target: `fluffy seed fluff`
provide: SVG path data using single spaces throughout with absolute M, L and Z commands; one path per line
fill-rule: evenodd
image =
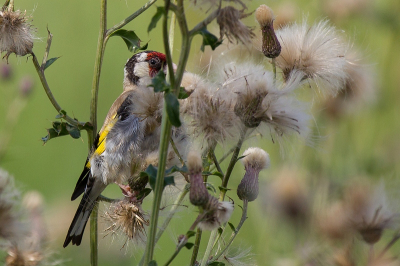
M 240 42 L 244 44 L 251 42 L 251 38 L 256 37 L 252 29 L 248 27 L 242 22 L 239 20 L 251 15 L 251 13 L 245 14 L 243 10 L 238 10 L 232 6 L 228 6 L 221 9 L 217 18 L 217 22 L 220 27 L 220 39 L 221 41 L 225 35 L 232 44 L 235 39 L 238 43 Z
M 271 8 L 266 5 L 261 5 L 256 9 L 255 13 L 255 17 L 260 26 L 265 26 L 271 24 L 275 18 L 274 14 Z
M 7 54 L 3 57 L 7 59 L 13 53 L 20 56 L 23 56 L 27 54 L 32 53 L 33 43 L 35 38 L 34 34 L 34 30 L 31 24 L 28 22 L 29 16 L 26 16 L 26 12 L 19 11 L 11 11 L 5 10 L 0 12 L 0 54 L 4 52 Z
M 4 170 L 0 168 L 0 238 L 8 240 L 11 242 L 17 242 L 24 237 L 25 229 L 21 222 L 21 214 L 17 207 L 17 204 L 20 199 L 20 192 L 15 188 L 14 183 L 14 179 L 9 173 Z
M 389 209 L 383 183 L 375 188 L 370 187 L 364 183 L 357 183 L 349 187 L 345 195 L 345 204 L 346 202 L 350 222 L 355 230 L 359 232 L 365 242 L 369 244 L 374 244 L 380 240 L 384 230 L 393 227 L 397 214 L 394 213 Z
M 205 218 L 197 226 L 202 230 L 207 230 L 211 231 L 217 228 L 229 220 L 233 211 L 234 207 L 233 203 L 224 201 L 225 202 L 220 202 L 214 197 L 210 195 L 208 205 L 204 209 L 205 212 L 207 212 Z
M 202 169 L 202 160 L 201 156 L 198 152 L 192 151 L 191 150 L 188 154 L 187 159 L 187 166 L 190 173 L 196 174 L 201 173 Z
M 238 116 L 243 124 L 248 127 L 254 127 L 265 125 L 266 131 L 272 138 L 277 137 L 279 142 L 282 138 L 296 133 L 305 140 L 308 137 L 310 116 L 307 110 L 309 106 L 293 97 L 290 93 L 302 85 L 301 77 L 301 72 L 297 71 L 293 72 L 288 81 L 279 88 L 273 85 L 273 75 L 270 71 L 265 71 L 262 66 L 250 62 L 244 63 L 238 63 L 234 62 L 226 65 L 220 71 L 218 79 L 222 81 L 222 88 L 220 92 L 225 95 L 236 94 L 233 102 L 235 106 L 235 112 Z M 265 129 L 260 127 L 259 130 Z
M 225 95 L 219 94 L 214 85 L 207 83 L 210 86 L 198 86 L 194 92 L 186 99 L 182 105 L 181 111 L 186 118 L 189 134 L 206 146 L 213 146 L 217 143 L 224 143 L 224 141 L 235 136 L 238 128 L 239 122 L 233 110 L 234 109 L 234 105 L 231 99 Z
M 269 154 L 262 149 L 261 149 L 257 147 L 251 147 L 246 150 L 243 154 L 244 158 L 241 159 L 242 162 L 246 169 L 249 167 L 253 168 L 260 171 L 260 170 L 268 168 L 270 165 L 270 159 Z
M 108 228 L 105 229 L 105 232 L 113 234 L 121 234 L 127 237 L 126 241 L 124 247 L 128 240 L 133 240 L 137 242 L 144 242 L 146 234 L 145 230 L 145 226 L 149 226 L 149 221 L 146 214 L 143 211 L 139 203 L 132 202 L 128 199 L 124 199 L 110 205 L 109 209 L 104 213 L 103 218 L 105 219 L 106 223 L 110 224 Z
M 321 92 L 327 91 L 330 94 L 334 95 L 343 88 L 347 78 L 346 67 L 346 54 L 348 45 L 344 43 L 338 31 L 325 20 L 319 22 L 309 27 L 305 19 L 301 24 L 292 24 L 281 29 L 276 32 L 282 48 L 281 54 L 276 59 L 276 64 L 283 72 L 284 79 L 288 80 L 293 70 L 301 70 L 304 74 L 303 78 L 307 78 L 315 82 Z

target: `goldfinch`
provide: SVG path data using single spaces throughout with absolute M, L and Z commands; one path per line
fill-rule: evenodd
M 164 54 L 153 51 L 146 51 L 134 55 L 127 62 L 124 69 L 124 78 L 123 85 L 124 91 L 115 101 L 111 107 L 106 117 L 102 127 L 93 143 L 92 150 L 85 163 L 84 168 L 79 178 L 74 191 L 70 200 L 74 200 L 83 193 L 82 199 L 70 226 L 63 247 L 67 247 L 71 241 L 73 245 L 79 246 L 81 242 L 84 230 L 96 200 L 109 183 L 118 183 L 122 189 L 123 187 L 122 183 L 132 176 L 131 172 L 135 159 L 138 155 L 152 152 L 158 148 L 158 139 L 147 133 L 145 127 L 138 116 L 133 113 L 132 109 L 135 104 L 135 89 L 139 86 L 146 86 L 151 84 L 151 79 L 160 71 L 166 69 L 166 58 Z M 153 143 L 151 148 L 148 144 L 149 141 Z

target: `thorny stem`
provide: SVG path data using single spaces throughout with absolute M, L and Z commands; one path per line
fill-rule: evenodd
M 148 2 L 135 12 L 123 20 L 106 31 L 106 36 L 108 36 L 112 34 L 112 33 L 128 24 L 130 22 L 141 14 L 154 4 L 157 0 L 149 0 Z
M 100 29 L 98 39 L 98 43 L 97 47 L 95 63 L 93 79 L 92 84 L 91 96 L 90 115 L 90 120 L 93 126 L 93 139 L 95 139 L 97 131 L 97 113 L 98 95 L 100 76 L 102 64 L 105 48 L 105 43 L 107 19 L 107 0 L 101 0 Z
M 213 21 L 219 15 L 220 9 L 219 7 L 218 9 L 213 12 L 205 19 L 196 25 L 193 29 L 189 31 L 189 36 L 193 36 L 193 35 L 197 34 L 198 31 L 205 27 Z
M 182 167 L 185 163 L 182 157 L 179 152 L 179 151 L 176 146 L 175 143 L 171 137 L 170 139 L 170 143 L 174 151 L 182 165 Z
M 63 110 L 54 97 L 50 89 L 45 76 L 44 73 L 44 66 L 40 66 L 38 61 L 36 55 L 32 53 L 32 60 L 43 87 L 47 96 L 55 109 L 61 114 L 62 109 Z M 88 123 L 80 122 L 75 119 L 72 118 L 67 115 L 63 115 L 63 117 L 62 118 L 72 125 L 82 130 L 83 129 L 89 132 L 93 131 L 92 130 L 92 126 Z
M 96 137 L 97 129 L 97 114 L 98 94 L 100 77 L 101 69 L 105 48 L 105 36 L 107 21 L 107 0 L 101 0 L 100 13 L 100 29 L 98 39 L 98 44 L 96 54 L 94 73 L 93 77 L 91 94 L 90 115 L 90 120 L 93 126 L 92 138 L 90 143 L 93 143 L 93 141 Z M 91 266 L 97 266 L 98 256 L 98 237 L 97 233 L 98 229 L 97 219 L 98 209 L 98 202 L 96 202 L 96 205 L 90 216 L 90 235 L 91 251 L 90 249 L 91 257 Z
M 177 246 L 175 251 L 171 257 L 167 262 L 165 265 L 166 266 L 171 265 L 169 264 L 173 261 L 180 251 L 186 244 L 189 238 L 187 233 L 186 235 L 184 235 Z M 199 214 L 195 221 L 192 225 L 189 230 L 189 232 L 194 230 L 198 224 L 204 217 L 206 213 L 204 212 Z
M 97 224 L 98 216 L 98 210 L 99 204 L 97 200 L 96 199 L 95 205 L 90 216 L 90 251 L 91 265 L 93 266 L 97 266 L 98 264 L 98 222 Z
M 236 146 L 233 152 L 230 163 L 228 166 L 226 174 L 224 176 L 221 186 L 222 187 L 219 200 L 222 201 L 224 200 L 226 192 L 226 189 L 230 176 L 237 161 L 238 156 L 242 145 L 245 139 L 247 131 L 246 127 L 241 133 L 240 137 Z M 215 229 L 211 233 L 208 244 L 201 263 L 201 266 L 206 266 L 207 264 L 208 259 L 214 246 L 214 243 L 216 239 L 218 231 L 219 230 Z
M 247 214 L 248 202 L 247 200 L 243 200 L 243 209 L 241 219 L 239 223 L 234 232 L 232 232 L 232 234 L 228 242 L 223 249 L 212 258 L 208 263 L 209 264 L 217 260 L 222 255 L 223 255 L 230 246 L 234 240 L 242 226 L 247 218 Z
M 217 159 L 215 154 L 214 149 L 210 149 L 209 153 L 213 161 L 215 166 L 219 172 L 223 175 L 224 175 L 224 174 L 219 164 L 218 159 Z
M 234 150 L 232 155 L 231 160 L 228 166 L 227 171 L 222 181 L 222 185 L 220 185 L 224 188 L 226 188 L 231 174 L 235 165 L 237 161 L 238 156 L 241 148 L 246 136 L 247 131 L 247 127 L 245 127 L 241 132 L 240 137 L 236 146 Z M 220 194 L 220 200 L 223 201 L 227 190 L 223 189 Z
M 273 71 L 273 84 L 275 87 L 276 81 L 276 62 L 275 58 L 272 58 L 272 62 L 270 63 L 272 63 Z
M 200 246 L 201 238 L 202 234 L 202 230 L 199 228 L 197 228 L 196 235 L 196 237 L 193 249 L 192 255 L 189 266 L 194 266 L 196 262 L 197 257 Z
M 154 191 L 153 189 L 154 196 L 150 221 L 149 236 L 147 240 L 146 249 L 144 255 L 144 265 L 148 265 L 153 258 L 154 249 L 157 226 L 160 206 L 164 184 L 164 172 L 168 150 L 169 142 L 171 135 L 171 129 L 172 127 L 167 115 L 166 103 L 163 108 L 160 142 L 159 151 L 159 165 L 157 173 L 156 181 Z M 169 81 L 173 90 L 176 90 L 174 85 L 175 79 L 172 64 L 172 57 L 169 45 L 168 38 L 168 32 L 167 28 L 168 18 L 168 14 L 170 2 L 169 0 L 165 1 L 165 12 L 163 22 L 163 36 L 164 46 L 168 64 L 168 69 L 167 82 Z
M 10 0 L 9 2 L 8 0 L 8 11 L 10 12 L 14 10 L 14 0 Z

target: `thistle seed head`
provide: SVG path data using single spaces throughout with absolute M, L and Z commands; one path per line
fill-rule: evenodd
M 238 10 L 232 6 L 228 6 L 221 9 L 217 18 L 217 22 L 220 27 L 220 39 L 222 40 L 224 36 L 227 36 L 229 42 L 233 43 L 235 39 L 238 43 L 240 42 L 244 44 L 251 42 L 251 38 L 255 36 L 252 29 L 248 27 L 239 20 L 243 18 L 248 17 L 251 13 L 246 14 L 243 10 Z
M 26 12 L 19 11 L 11 11 L 5 10 L 0 12 L 0 54 L 4 52 L 6 53 L 4 57 L 8 60 L 8 57 L 13 53 L 19 56 L 24 56 L 24 55 L 32 53 L 33 43 L 35 37 L 33 33 L 34 31 L 32 25 L 28 22 L 29 16 L 26 16 Z
M 126 236 L 127 240 L 134 240 L 137 242 L 145 241 L 144 240 L 146 234 L 145 230 L 145 226 L 149 226 L 149 221 L 146 214 L 143 211 L 139 203 L 130 201 L 128 198 L 119 201 L 111 204 L 108 210 L 104 213 L 103 217 L 107 223 L 111 225 L 104 231 L 112 234 L 120 233 Z

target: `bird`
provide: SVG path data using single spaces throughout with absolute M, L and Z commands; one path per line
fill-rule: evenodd
M 160 71 L 166 71 L 166 56 L 162 53 L 154 51 L 143 51 L 132 56 L 125 65 L 124 69 L 123 92 L 114 102 L 110 108 L 103 124 L 95 139 L 90 153 L 85 162 L 83 170 L 78 180 L 71 197 L 72 202 L 82 194 L 84 194 L 69 228 L 63 247 L 67 247 L 70 243 L 79 246 L 81 243 L 84 230 L 97 198 L 107 186 L 112 183 L 118 184 L 126 195 L 127 191 L 124 192 L 124 185 L 121 184 L 131 176 L 132 166 L 135 156 L 158 149 L 158 143 L 154 136 L 148 135 L 140 118 L 132 112 L 135 102 L 135 90 L 142 85 L 146 87 L 151 84 L 151 80 Z M 152 143 L 153 147 L 143 147 L 147 143 Z M 149 138 L 154 138 L 154 141 L 149 141 Z

